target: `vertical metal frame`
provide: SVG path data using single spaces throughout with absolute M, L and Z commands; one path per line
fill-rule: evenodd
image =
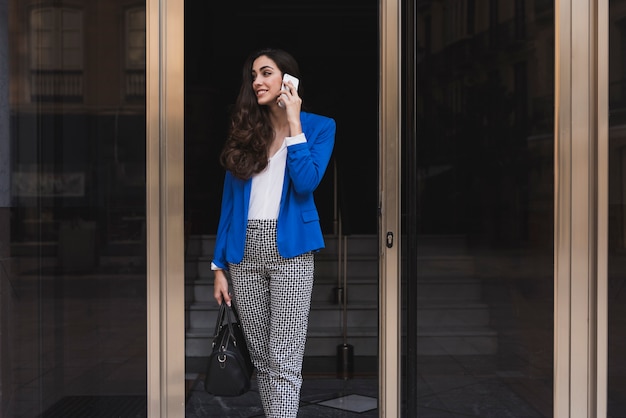
M 607 110 L 608 39 L 607 30 L 608 5 L 606 0 L 563 0 L 555 3 L 556 54 L 555 113 L 555 340 L 554 417 L 606 417 L 606 403 L 607 316 L 606 311 L 607 260 L 608 178 L 608 117 Z
M 379 205 L 380 209 L 379 230 L 380 243 L 379 300 L 379 417 L 401 417 L 401 333 L 400 262 L 401 246 L 400 210 L 401 186 L 400 182 L 401 164 L 401 144 L 400 140 L 401 124 L 401 85 L 401 7 L 400 0 L 381 0 L 379 16 L 380 22 L 380 55 L 379 150 Z
M 146 116 L 147 130 L 146 147 L 147 233 L 147 298 L 148 416 L 170 418 L 185 417 L 184 297 L 184 139 L 184 35 L 184 0 L 147 0 L 146 6 L 147 32 L 147 91 Z
M 596 385 L 595 389 L 597 402 L 596 409 L 596 417 L 607 417 L 608 379 L 608 228 L 609 198 L 609 128 L 609 97 L 608 93 L 609 77 L 609 19 L 608 0 L 596 0 L 596 21 L 597 53 L 594 65 L 596 69 L 597 101 L 597 162 L 598 166 L 597 183 L 597 241 L 596 245 L 597 263 L 596 269 L 597 275 L 596 316 L 597 314 L 596 328 Z

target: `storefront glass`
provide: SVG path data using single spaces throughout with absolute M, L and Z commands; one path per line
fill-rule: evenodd
M 99 0 L 49 1 L 1 0 L 0 5 L 0 320 L 1 415 L 8 417 L 29 417 L 146 416 L 146 296 L 145 79 L 146 18 L 144 2 Z
M 608 275 L 608 392 L 608 416 L 623 416 L 626 412 L 626 359 L 623 354 L 626 347 L 626 329 L 624 325 L 626 320 L 626 128 L 626 56 L 624 48 L 626 44 L 626 1 L 612 0 L 609 3 L 609 84 L 609 178 Z
M 554 112 L 554 2 L 474 2 L 427 2 L 420 2 L 417 13 L 417 345 L 417 411 L 420 418 L 448 415 L 552 417 L 553 391 L 553 324 Z

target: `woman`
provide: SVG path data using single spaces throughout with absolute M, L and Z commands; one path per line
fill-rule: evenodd
M 264 49 L 251 55 L 243 66 L 243 81 L 233 112 L 229 135 L 220 158 L 226 172 L 212 268 L 215 274 L 214 296 L 218 303 L 232 303 L 225 271 L 229 271 L 240 318 L 254 364 L 265 415 L 271 418 L 297 417 L 302 379 L 301 370 L 305 346 L 314 272 L 314 253 L 325 246 L 313 194 L 323 177 L 331 157 L 335 135 L 334 119 L 302 111 L 302 100 L 293 81 L 283 82 L 284 73 L 300 78 L 298 65 L 292 56 L 282 50 Z

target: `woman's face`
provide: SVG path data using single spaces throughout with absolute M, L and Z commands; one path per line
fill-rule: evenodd
M 257 99 L 258 105 L 272 105 L 277 106 L 277 98 L 279 97 L 282 84 L 282 73 L 278 68 L 275 62 L 267 56 L 263 55 L 256 59 L 253 63 L 251 75 L 252 75 L 252 87 Z

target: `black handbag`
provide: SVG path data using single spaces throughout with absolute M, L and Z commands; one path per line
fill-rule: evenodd
M 218 396 L 238 396 L 247 392 L 250 388 L 250 382 L 254 369 L 237 312 L 234 305 L 229 306 L 222 302 L 218 316 L 212 346 L 212 351 L 209 356 L 205 380 L 205 392 Z

